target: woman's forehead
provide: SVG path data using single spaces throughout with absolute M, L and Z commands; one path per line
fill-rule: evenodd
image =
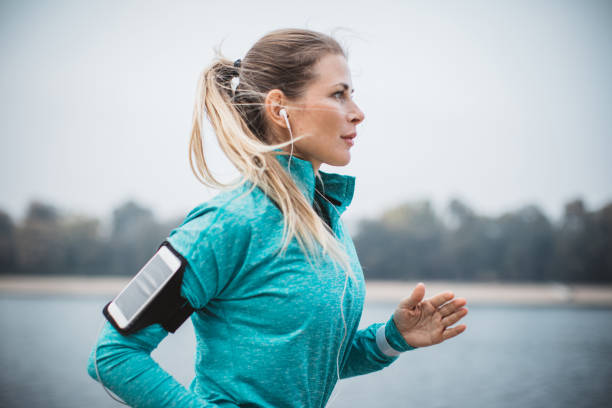
M 352 88 L 351 74 L 346 60 L 344 56 L 337 54 L 328 54 L 317 62 L 314 67 L 315 79 L 312 84 L 313 85 L 319 87 L 330 87 L 345 84 Z

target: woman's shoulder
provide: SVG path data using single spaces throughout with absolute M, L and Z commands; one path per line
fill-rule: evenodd
M 223 232 L 225 236 L 230 236 L 232 232 L 247 232 L 243 230 L 258 227 L 260 223 L 272 222 L 276 218 L 280 218 L 280 214 L 274 205 L 260 189 L 252 187 L 248 182 L 233 189 L 221 192 L 211 199 L 196 206 L 189 212 L 181 224 L 172 231 L 171 235 L 179 231 L 189 231 L 193 234 L 199 235 L 217 232 Z
M 188 260 L 194 270 L 201 270 L 201 264 L 209 264 L 212 259 L 231 258 L 232 252 L 239 246 L 247 246 L 252 236 L 251 226 L 244 212 L 238 210 L 237 201 L 239 201 L 242 208 L 246 210 L 250 204 L 249 200 L 241 199 L 234 190 L 221 192 L 211 199 L 198 205 L 189 212 L 181 224 L 172 230 L 166 240 L 177 251 Z
M 276 228 L 269 228 L 275 222 L 268 212 L 269 201 L 259 189 L 251 189 L 247 188 L 224 191 L 211 199 L 197 206 L 190 211 L 181 225 L 172 230 L 167 240 L 187 261 L 189 266 L 185 273 L 183 293 L 195 308 L 201 307 L 221 290 L 244 265 L 259 255 L 261 249 L 270 247 L 275 240 L 270 239 L 272 234 L 282 232 L 282 217 L 278 216 Z M 261 238 L 265 232 L 266 239 Z

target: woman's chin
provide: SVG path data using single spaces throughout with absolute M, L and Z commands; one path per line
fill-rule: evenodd
M 333 158 L 325 163 L 331 166 L 340 167 L 345 166 L 349 164 L 351 159 L 351 156 L 349 151 L 347 151 L 347 152 L 343 154 Z

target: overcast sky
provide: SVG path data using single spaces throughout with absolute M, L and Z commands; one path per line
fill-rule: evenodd
M 401 202 L 428 199 L 441 210 L 452 196 L 462 199 L 479 212 L 494 215 L 532 203 L 539 205 L 552 217 L 560 216 L 564 202 L 580 196 L 592 210 L 612 199 L 612 1 L 385 1 L 315 1 L 158 2 L 92 1 L 2 1 L 0 8 L 0 208 L 19 218 L 32 198 L 48 202 L 62 209 L 106 218 L 122 202 L 131 198 L 152 209 L 159 218 L 181 216 L 215 193 L 200 185 L 190 171 L 187 150 L 197 77 L 213 56 L 213 48 L 222 42 L 222 50 L 229 59 L 241 58 L 257 38 L 274 29 L 288 27 L 308 28 L 326 32 L 343 27 L 335 36 L 348 47 L 356 100 L 367 117 L 359 129 L 350 166 L 323 169 L 357 176 L 356 194 L 347 218 L 372 217 Z M 233 171 L 214 148 L 210 132 L 211 158 L 218 173 L 231 177 Z

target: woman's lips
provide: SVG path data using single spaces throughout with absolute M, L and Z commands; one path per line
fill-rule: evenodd
M 348 144 L 346 145 L 353 146 L 354 144 L 354 140 L 353 140 L 356 136 L 356 132 L 354 132 L 347 135 L 341 136 L 341 138 Z

